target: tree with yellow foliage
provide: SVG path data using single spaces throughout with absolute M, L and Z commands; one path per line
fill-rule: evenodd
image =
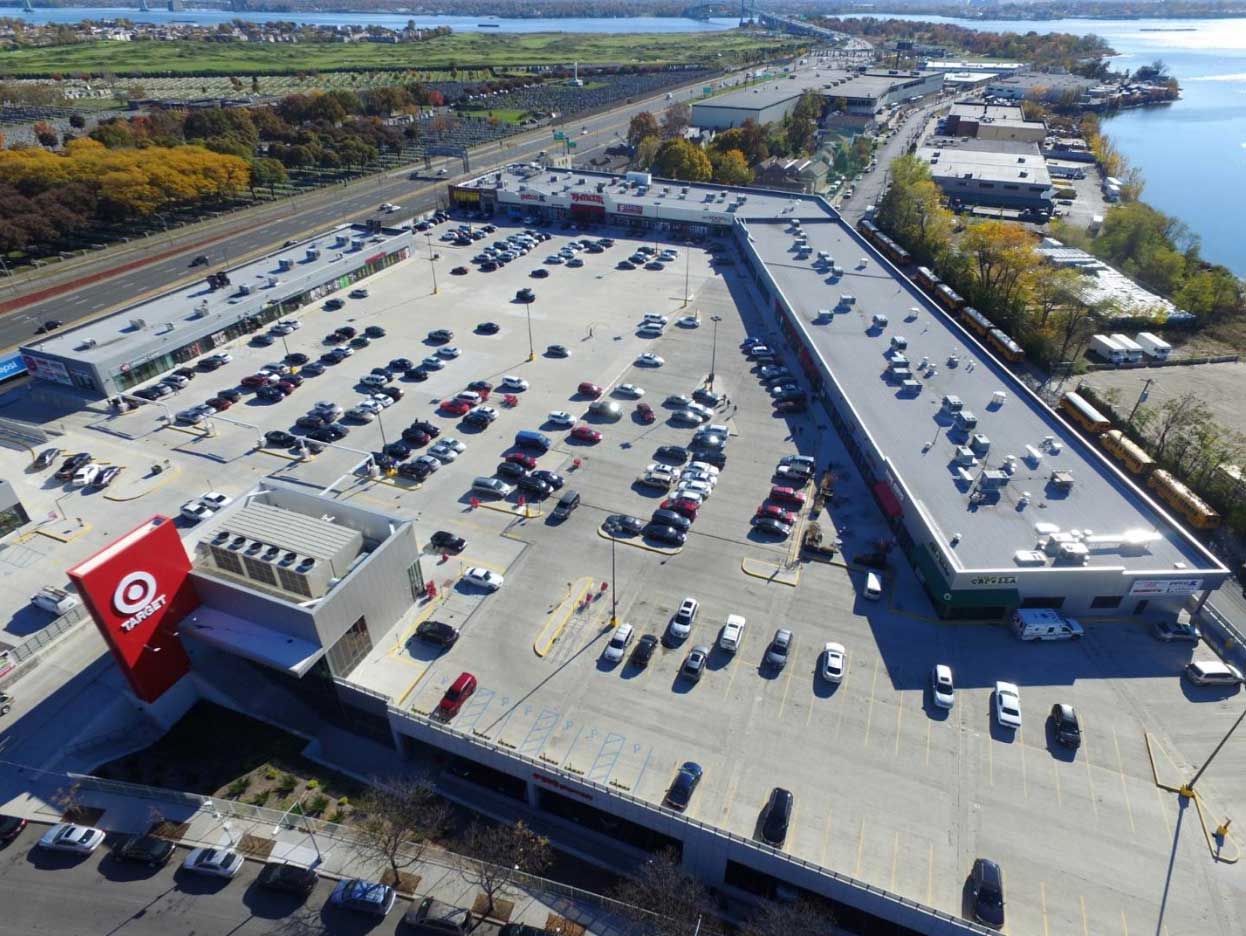
M 961 239 L 960 251 L 967 259 L 973 282 L 972 297 L 975 303 L 994 311 L 994 319 L 1007 330 L 1015 327 L 1019 320 L 1034 279 L 1040 268 L 1041 260 L 1030 232 L 1017 224 L 998 220 L 987 220 L 970 225 Z

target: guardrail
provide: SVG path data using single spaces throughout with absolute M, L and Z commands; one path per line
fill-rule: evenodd
M 32 635 L 20 644 L 0 653 L 0 685 L 7 685 L 17 679 L 21 674 L 21 666 L 44 648 L 75 627 L 88 617 L 86 610 L 82 605 L 78 605 Z
M 1212 606 L 1209 602 L 1205 602 L 1198 615 L 1205 637 L 1210 630 L 1215 633 L 1221 646 L 1222 655 L 1235 655 L 1240 656 L 1246 653 L 1246 635 L 1224 615 Z

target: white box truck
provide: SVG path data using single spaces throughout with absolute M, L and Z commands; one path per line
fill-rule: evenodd
M 1126 358 L 1126 350 L 1106 335 L 1098 334 L 1091 337 L 1090 348 L 1095 354 L 1104 360 L 1114 364 L 1118 364 L 1124 362 Z
M 1135 339 L 1136 343 L 1140 345 L 1147 356 L 1158 361 L 1163 361 L 1168 359 L 1172 351 L 1172 345 L 1152 333 L 1143 332 L 1138 334 Z
M 1114 333 L 1109 336 L 1116 344 L 1122 347 L 1125 353 L 1125 361 L 1129 363 L 1137 363 L 1142 361 L 1144 356 L 1144 350 L 1142 346 L 1124 334 L 1118 333 Z
M 1011 624 L 1015 634 L 1022 640 L 1042 640 L 1046 641 L 1057 640 L 1079 639 L 1084 635 L 1084 630 L 1078 621 L 1064 617 L 1055 610 L 1039 608 L 1017 609 L 1011 617 Z

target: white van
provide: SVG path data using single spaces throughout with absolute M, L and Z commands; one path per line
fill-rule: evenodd
M 1011 618 L 1011 625 L 1016 635 L 1023 640 L 1057 640 L 1080 639 L 1085 631 L 1078 621 L 1064 617 L 1053 609 L 1033 608 L 1015 610 Z
M 1185 669 L 1185 675 L 1192 682 L 1198 685 L 1226 685 L 1235 686 L 1241 684 L 1243 680 L 1242 674 L 1234 667 L 1217 660 L 1191 661 Z
M 863 595 L 866 599 L 873 600 L 877 600 L 881 599 L 883 591 L 883 587 L 881 578 L 876 572 L 868 572 L 866 578 Z

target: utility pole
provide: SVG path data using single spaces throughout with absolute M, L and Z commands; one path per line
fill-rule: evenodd
M 610 537 L 611 547 L 611 580 L 610 584 L 612 613 L 610 622 L 612 627 L 617 625 L 617 596 L 618 590 L 616 568 L 616 542 L 615 538 L 612 534 Z
M 686 308 L 690 299 L 689 281 L 690 261 L 690 256 L 691 252 L 689 246 L 685 244 L 685 282 L 683 302 L 682 308 Z
M 1155 378 L 1146 378 L 1143 388 L 1138 397 L 1131 411 L 1127 420 L 1127 425 L 1131 426 L 1135 415 L 1142 402 L 1147 399 L 1150 387 L 1155 382 Z
M 721 320 L 721 316 L 717 315 L 712 315 L 711 319 L 713 326 L 712 350 L 711 365 L 708 382 L 710 391 L 712 390 L 716 372 L 716 353 L 718 324 Z

